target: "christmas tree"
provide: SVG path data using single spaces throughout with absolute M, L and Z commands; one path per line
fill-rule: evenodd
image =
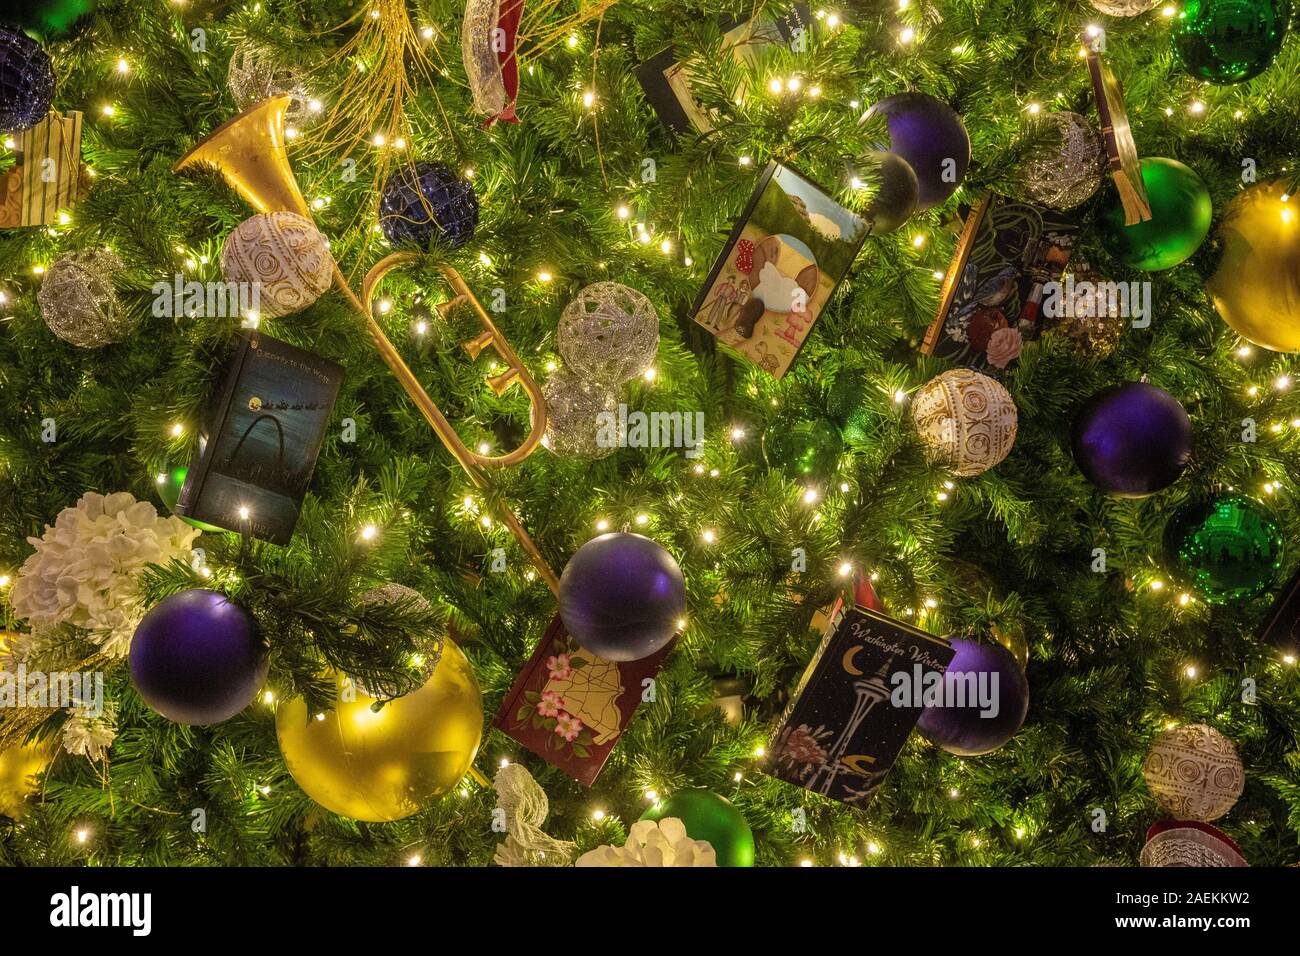
M 0 248 L 0 598 L 5 618 L 0 747 L 0 861 L 12 865 L 552 865 L 670 858 L 708 866 L 1292 864 L 1300 835 L 1300 707 L 1286 595 L 1300 540 L 1290 485 L 1300 460 L 1291 353 L 1300 349 L 1300 225 L 1293 218 L 1300 64 L 1285 1 L 912 0 L 820 6 L 728 0 L 366 0 L 21 3 L 0 35 L 0 173 L 6 177 Z

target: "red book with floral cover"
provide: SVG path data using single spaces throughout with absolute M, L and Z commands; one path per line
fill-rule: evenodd
M 640 660 L 618 663 L 607 661 L 581 648 L 566 631 L 558 613 L 494 716 L 493 725 L 588 788 L 595 781 L 626 726 L 650 689 L 662 662 L 676 644 L 676 638 L 654 654 Z

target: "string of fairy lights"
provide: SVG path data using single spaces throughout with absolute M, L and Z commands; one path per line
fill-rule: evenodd
M 624 225 L 630 247 L 652 249 L 667 257 L 682 249 L 681 265 L 690 270 L 695 264 L 679 237 L 662 232 L 639 212 L 634 192 L 615 199 L 611 211 L 614 221 Z M 1300 431 L 1300 414 L 1285 415 L 1279 401 L 1292 389 L 1294 370 L 1280 358 L 1267 371 L 1267 381 L 1253 381 L 1245 387 L 1246 396 L 1271 417 L 1266 430 L 1275 436 Z M 1244 120 L 1248 106 L 1241 93 L 1201 84 L 1194 96 L 1161 109 L 1171 119 L 1179 109 L 1202 121 L 1229 107 L 1234 120 Z M 752 88 L 776 98 L 804 97 L 808 102 L 827 102 L 822 80 L 797 74 L 770 77 Z M 791 493 L 807 508 L 811 520 L 823 520 L 824 508 L 837 506 L 853 489 L 843 480 L 833 487 L 794 483 Z M 590 526 L 598 533 L 617 526 L 649 530 L 657 522 L 653 509 L 632 505 L 626 515 L 612 516 L 601 502 L 593 502 Z M 919 54 L 927 40 L 923 15 L 909 0 L 897 0 L 897 12 L 904 21 L 895 29 L 898 47 Z M 455 517 L 478 527 L 484 535 L 508 537 L 506 529 L 486 514 L 474 490 L 469 488 L 452 510 Z M 1155 570 L 1133 574 L 1133 584 L 1150 595 L 1167 596 L 1177 610 L 1189 610 L 1199 603 L 1192 594 L 1169 587 Z M 857 866 L 884 857 L 887 851 L 878 838 L 864 837 L 857 852 L 830 850 L 826 857 L 842 866 Z M 941 281 L 946 273 L 927 264 L 930 234 L 920 226 L 908 233 L 908 242 L 932 280 Z M 723 426 L 723 435 L 705 440 L 705 451 L 742 444 L 754 430 L 743 422 Z M 178 245 L 174 248 L 185 273 L 201 273 L 214 264 L 212 254 Z M 725 545 L 729 532 L 724 521 L 715 518 L 697 530 L 699 544 L 706 549 Z M 574 106 L 595 117 L 601 106 L 595 83 L 575 86 Z M 121 52 L 109 60 L 109 73 L 125 83 L 140 73 L 130 52 Z M 132 123 L 136 118 L 112 100 L 98 104 L 102 123 Z M 553 265 L 540 263 L 533 270 L 532 291 L 542 296 L 557 278 Z M 908 617 L 926 618 L 938 613 L 939 601 L 925 595 L 901 610 Z M 179 420 L 166 428 L 171 450 L 179 453 L 188 442 L 188 426 Z M 1033 820 L 1019 819 L 1002 829 L 1013 841 L 1022 841 L 1038 829 Z M 945 477 L 932 492 L 935 505 L 940 508 L 958 495 L 958 484 Z M 390 141 L 378 131 L 368 139 L 373 149 L 403 152 L 410 146 L 402 136 Z M 357 542 L 371 545 L 382 535 L 383 526 L 366 520 L 354 529 Z M 834 32 L 846 23 L 841 12 L 821 8 L 814 14 L 826 30 Z M 1027 96 L 1022 109 L 1036 117 L 1044 108 L 1043 101 L 1061 102 L 1066 95 L 1056 91 L 1051 97 Z M 721 467 L 695 462 L 688 465 L 693 476 L 709 480 L 723 477 Z M 70 836 L 78 846 L 91 846 L 94 830 L 88 823 L 77 823 Z M 909 401 L 909 388 L 881 386 L 901 413 Z M 833 571 L 841 580 L 851 577 L 860 566 L 852 557 L 844 556 Z M 1185 680 L 1205 679 L 1204 668 L 1196 662 L 1183 662 L 1179 667 Z M 978 851 L 991 837 L 985 831 L 963 835 L 963 845 Z M 1244 341 L 1232 348 L 1235 358 L 1244 365 L 1253 359 L 1257 351 Z M 979 55 L 977 45 L 964 43 L 951 47 L 951 55 L 962 59 Z M 314 211 L 328 210 L 334 199 L 326 191 L 307 200 Z M 588 45 L 580 34 L 572 33 L 563 45 L 572 54 L 581 53 Z M 1282 479 L 1271 478 L 1261 485 L 1264 494 L 1277 495 L 1287 491 Z M 591 822 L 598 826 L 615 820 L 603 806 L 590 809 Z M 379 316 L 391 316 L 396 305 L 390 296 L 375 303 Z M 322 114 L 327 104 L 312 96 L 305 101 L 310 116 Z M 644 373 L 644 385 L 653 386 L 664 381 L 654 365 Z M 477 263 L 488 276 L 495 264 L 485 251 L 477 252 Z M 421 318 L 411 323 L 412 336 L 426 336 L 430 324 Z M 0 309 L 9 307 L 19 296 L 0 286 Z M 195 572 L 206 578 L 232 575 L 203 564 Z M 409 851 L 402 862 L 420 867 L 424 854 Z M 48 265 L 38 260 L 30 265 L 31 275 L 40 279 Z M 1178 9 L 1170 4 L 1159 11 L 1161 18 L 1172 21 Z M 960 799 L 963 791 L 957 785 L 943 788 L 949 799 Z M 738 786 L 747 780 L 746 768 L 737 768 L 732 779 Z M 1082 33 L 1095 39 L 1103 28 L 1089 23 Z M 754 157 L 744 153 L 736 158 L 741 167 L 754 166 Z M 644 800 L 654 804 L 660 796 L 655 788 L 643 791 Z M 73 225 L 70 212 L 58 214 L 58 227 Z M 806 867 L 817 865 L 814 856 L 799 856 L 797 864 Z M 261 317 L 249 311 L 244 324 L 257 328 Z M 419 31 L 424 40 L 433 42 L 435 29 L 425 26 Z M 708 482 L 694 486 L 702 497 L 713 495 Z M 558 361 L 549 356 L 544 363 L 548 372 L 558 370 Z M 11 575 L 0 573 L 0 590 L 10 587 Z M 752 753 L 755 760 L 764 757 L 763 745 L 755 743 Z M 472 795 L 468 779 L 458 792 L 463 799 Z M 262 702 L 274 708 L 275 694 L 267 690 Z M 264 783 L 253 790 L 265 798 L 272 788 Z M 536 582 L 536 572 L 529 567 L 522 572 L 527 581 Z M 862 102 L 853 98 L 846 103 L 852 111 L 861 110 Z M 46 234 L 57 241 L 64 233 L 53 226 Z M 289 126 L 285 136 L 296 140 L 301 130 Z M 1279 663 L 1295 666 L 1294 656 L 1285 654 Z M 466 166 L 462 175 L 473 180 L 477 170 Z M 2 144 L 11 151 L 17 145 L 10 136 Z M 490 443 L 480 442 L 480 454 L 490 451 Z M 744 109 L 745 96 L 738 96 L 735 106 Z M 878 572 L 866 571 L 871 581 L 879 580 Z M 1162 717 L 1163 727 L 1178 723 Z M 501 757 L 500 766 L 508 765 L 510 757 Z M 959 774 L 964 761 L 954 761 Z

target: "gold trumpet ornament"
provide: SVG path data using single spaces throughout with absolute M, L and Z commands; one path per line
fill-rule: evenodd
M 518 448 L 504 454 L 489 457 L 470 450 L 462 441 L 375 320 L 370 303 L 374 287 L 392 269 L 421 258 L 413 253 L 393 253 L 374 266 L 364 279 L 361 298 L 353 292 L 336 261 L 333 270 L 334 285 L 364 319 L 376 348 L 408 395 L 481 492 L 491 488 L 486 469 L 507 467 L 523 460 L 540 444 L 547 424 L 546 404 L 540 388 L 459 274 L 445 263 L 439 269 L 455 296 L 436 307 L 443 316 L 458 305 L 468 305 L 475 313 L 484 331 L 463 345 L 473 359 L 490 347 L 509 365 L 505 373 L 488 378 L 488 383 L 499 396 L 517 381 L 528 395 L 533 412 L 530 434 Z M 174 173 L 196 166 L 214 167 L 234 189 L 260 213 L 288 211 L 312 219 L 289 162 L 286 148 L 285 113 L 290 97 L 274 96 L 248 109 L 207 136 L 173 166 Z M 558 578 L 512 510 L 499 503 L 496 516 L 510 529 L 549 588 L 558 595 Z

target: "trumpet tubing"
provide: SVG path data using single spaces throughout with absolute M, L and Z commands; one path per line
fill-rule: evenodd
M 363 317 L 377 350 L 418 409 L 480 490 L 491 488 L 483 469 L 507 467 L 525 459 L 540 444 L 547 423 L 546 404 L 540 388 L 457 271 L 443 264 L 439 270 L 454 293 L 451 299 L 438 307 L 442 315 L 463 303 L 472 308 L 485 331 L 463 346 L 473 359 L 490 347 L 510 366 L 506 372 L 486 379 L 498 396 L 517 381 L 529 396 L 533 422 L 526 440 L 515 450 L 491 457 L 468 449 L 373 317 L 371 294 L 376 284 L 393 268 L 420 259 L 414 253 L 396 253 L 383 259 L 365 276 L 361 298 L 355 294 L 335 261 L 334 285 Z M 275 95 L 226 122 L 185 154 L 172 168 L 177 172 L 197 166 L 213 168 L 259 213 L 290 211 L 312 220 L 288 159 L 283 120 L 291 98 Z M 511 530 L 548 586 L 558 595 L 558 578 L 513 512 L 502 504 L 497 517 Z

